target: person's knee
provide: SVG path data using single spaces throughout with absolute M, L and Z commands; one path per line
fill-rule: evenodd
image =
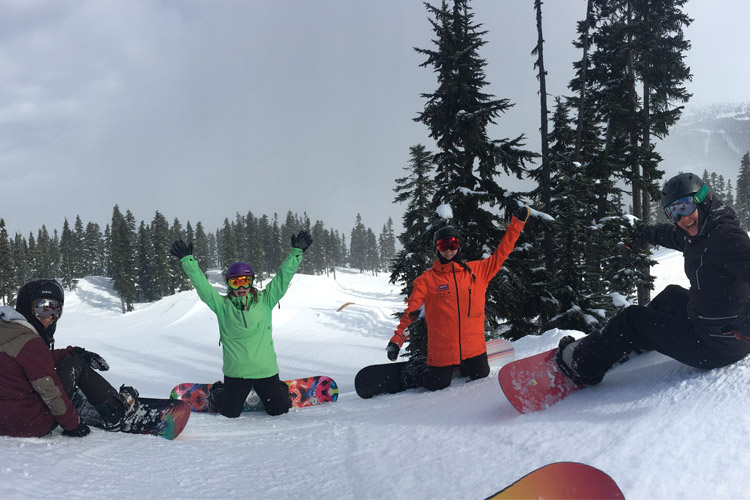
M 477 366 L 473 371 L 469 373 L 469 377 L 471 380 L 475 380 L 484 378 L 488 377 L 490 372 L 490 368 L 488 364 L 487 365 Z
M 423 384 L 424 388 L 430 391 L 435 391 L 444 389 L 451 385 L 452 373 L 448 372 L 446 376 L 445 370 L 438 370 L 428 369 Z
M 241 407 L 239 410 L 227 408 L 224 405 L 221 410 L 221 415 L 228 418 L 237 418 L 241 415 L 242 411 Z

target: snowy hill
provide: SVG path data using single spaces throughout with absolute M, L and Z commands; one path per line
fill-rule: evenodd
M 662 154 L 664 160 L 660 167 L 666 171 L 665 179 L 680 172 L 692 172 L 702 176 L 704 170 L 722 175 L 726 179 L 731 179 L 734 188 L 739 174 L 741 157 L 750 149 L 750 103 L 728 103 L 686 108 L 685 113 L 663 141 L 657 143 L 656 149 Z
M 750 498 L 750 454 L 744 449 L 745 431 L 750 431 L 750 397 L 745 391 L 750 381 L 750 360 L 722 369 L 706 372 L 687 367 L 656 353 L 645 354 L 611 372 L 601 385 L 580 392 L 544 412 L 521 416 L 507 403 L 498 386 L 495 369 L 489 378 L 471 383 L 457 381 L 448 389 L 433 394 L 420 390 L 362 400 L 352 390 L 356 370 L 368 364 L 386 362 L 384 348 L 396 324 L 390 314 L 402 305 L 397 286 L 388 285 L 386 275 L 376 277 L 339 269 L 337 279 L 296 275 L 289 291 L 274 314 L 274 336 L 283 378 L 327 373 L 337 380 L 341 393 L 338 403 L 294 411 L 280 417 L 249 413 L 233 420 L 214 415 L 193 414 L 184 433 L 176 441 L 97 430 L 81 439 L 63 437 L 59 431 L 41 439 L 0 438 L 0 499 L 48 498 L 273 498 L 482 499 L 547 462 L 580 460 L 611 474 L 628 499 Z M 177 382 L 219 380 L 221 357 L 215 318 L 193 292 L 184 292 L 151 304 L 138 304 L 135 312 L 122 315 L 105 279 L 87 278 L 69 298 L 56 334 L 58 345 L 79 344 L 103 355 L 113 368 L 104 375 L 114 384 L 132 384 L 148 397 L 166 397 Z M 680 254 L 659 252 L 657 291 L 669 283 L 685 283 Z M 551 331 L 540 337 L 526 338 L 514 343 L 519 358 L 553 347 L 565 332 Z M 355 303 L 337 313 L 338 307 L 347 302 Z

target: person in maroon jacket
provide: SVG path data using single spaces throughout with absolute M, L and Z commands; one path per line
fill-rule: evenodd
M 64 349 L 54 349 L 54 335 L 57 321 L 62 314 L 64 301 L 63 289 L 52 279 L 30 281 L 19 290 L 15 309 L 9 306 L 0 306 L 0 435 L 20 437 L 40 437 L 49 433 L 59 425 L 66 436 L 83 437 L 90 433 L 89 426 L 81 418 L 71 399 L 80 389 L 82 405 L 95 409 L 96 417 L 88 422 L 110 430 L 118 430 L 127 416 L 135 411 L 137 398 L 119 392 L 94 370 L 108 370 L 108 366 L 103 357 L 79 347 L 68 346 Z

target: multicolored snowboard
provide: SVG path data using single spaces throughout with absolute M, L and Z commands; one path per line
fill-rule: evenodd
M 418 386 L 404 381 L 407 377 L 403 377 L 403 371 L 408 365 L 410 369 L 418 369 L 414 362 L 405 361 L 403 362 L 393 362 L 368 366 L 360 370 L 355 377 L 355 390 L 361 398 L 367 399 L 379 394 L 393 394 Z M 500 366 L 514 359 L 514 350 L 511 342 L 505 339 L 494 339 L 486 342 L 489 365 L 492 367 Z M 460 370 L 456 367 L 452 377 L 457 378 L 461 376 Z
M 625 498 L 621 490 L 610 476 L 598 469 L 585 464 L 573 462 L 558 462 L 540 468 L 523 477 L 506 488 L 487 498 L 486 500 L 536 500 L 542 498 L 559 499 L 563 500 L 576 499 L 620 500 Z
M 135 414 L 135 419 L 129 428 L 122 429 L 122 432 L 155 435 L 171 440 L 176 438 L 185 429 L 191 413 L 190 405 L 183 401 L 169 399 L 139 398 L 139 406 Z
M 338 389 L 334 380 L 325 376 L 316 376 L 306 378 L 283 381 L 289 386 L 289 392 L 293 408 L 299 408 L 318 405 L 336 401 L 338 397 Z M 176 386 L 171 390 L 170 398 L 174 400 L 182 400 L 188 402 L 194 412 L 214 412 L 209 406 L 208 395 L 212 384 L 190 383 L 183 383 Z M 265 409 L 259 397 L 252 389 L 243 406 L 243 412 L 263 411 Z
M 555 355 L 557 348 L 548 351 L 509 363 L 501 368 L 498 377 L 500 385 L 509 402 L 521 413 L 529 413 L 542 410 L 562 400 L 570 394 L 579 390 L 584 387 L 577 384 L 561 372 L 555 360 Z

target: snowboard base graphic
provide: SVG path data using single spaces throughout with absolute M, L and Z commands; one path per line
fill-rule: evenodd
M 579 390 L 584 387 L 575 383 L 560 370 L 555 360 L 556 348 L 526 358 L 511 362 L 501 368 L 498 377 L 500 385 L 509 402 L 521 413 L 529 413 L 542 410 L 562 400 L 570 394 Z
M 336 401 L 338 397 L 338 389 L 334 380 L 325 376 L 316 376 L 305 378 L 288 380 L 284 381 L 289 387 L 289 393 L 291 401 L 291 408 L 299 408 L 318 405 Z M 170 399 L 186 401 L 195 412 L 208 412 L 215 413 L 216 411 L 209 406 L 209 392 L 213 384 L 189 383 L 182 383 L 174 387 L 170 394 Z M 263 411 L 265 409 L 261 400 L 255 391 L 251 390 L 243 406 L 243 412 Z
M 168 399 L 142 398 L 138 397 L 139 404 L 134 421 L 129 429 L 123 429 L 121 432 L 156 435 L 171 440 L 179 436 L 187 424 L 191 411 L 190 405 L 183 401 Z
M 598 469 L 585 464 L 573 462 L 559 462 L 544 466 L 523 477 L 506 488 L 485 499 L 488 500 L 536 500 L 541 498 L 566 500 L 570 499 L 593 500 L 619 500 L 625 498 L 621 490 L 610 476 Z
M 417 373 L 411 374 L 403 373 L 404 369 L 418 372 L 426 366 L 417 362 L 403 361 L 368 366 L 360 370 L 355 377 L 355 390 L 361 398 L 367 399 L 379 394 L 391 394 L 418 387 L 413 381 L 419 378 Z M 486 342 L 489 367 L 501 366 L 506 363 L 513 360 L 514 350 L 511 342 L 505 339 L 496 339 Z M 453 374 L 453 379 L 461 376 L 460 370 L 456 368 Z

